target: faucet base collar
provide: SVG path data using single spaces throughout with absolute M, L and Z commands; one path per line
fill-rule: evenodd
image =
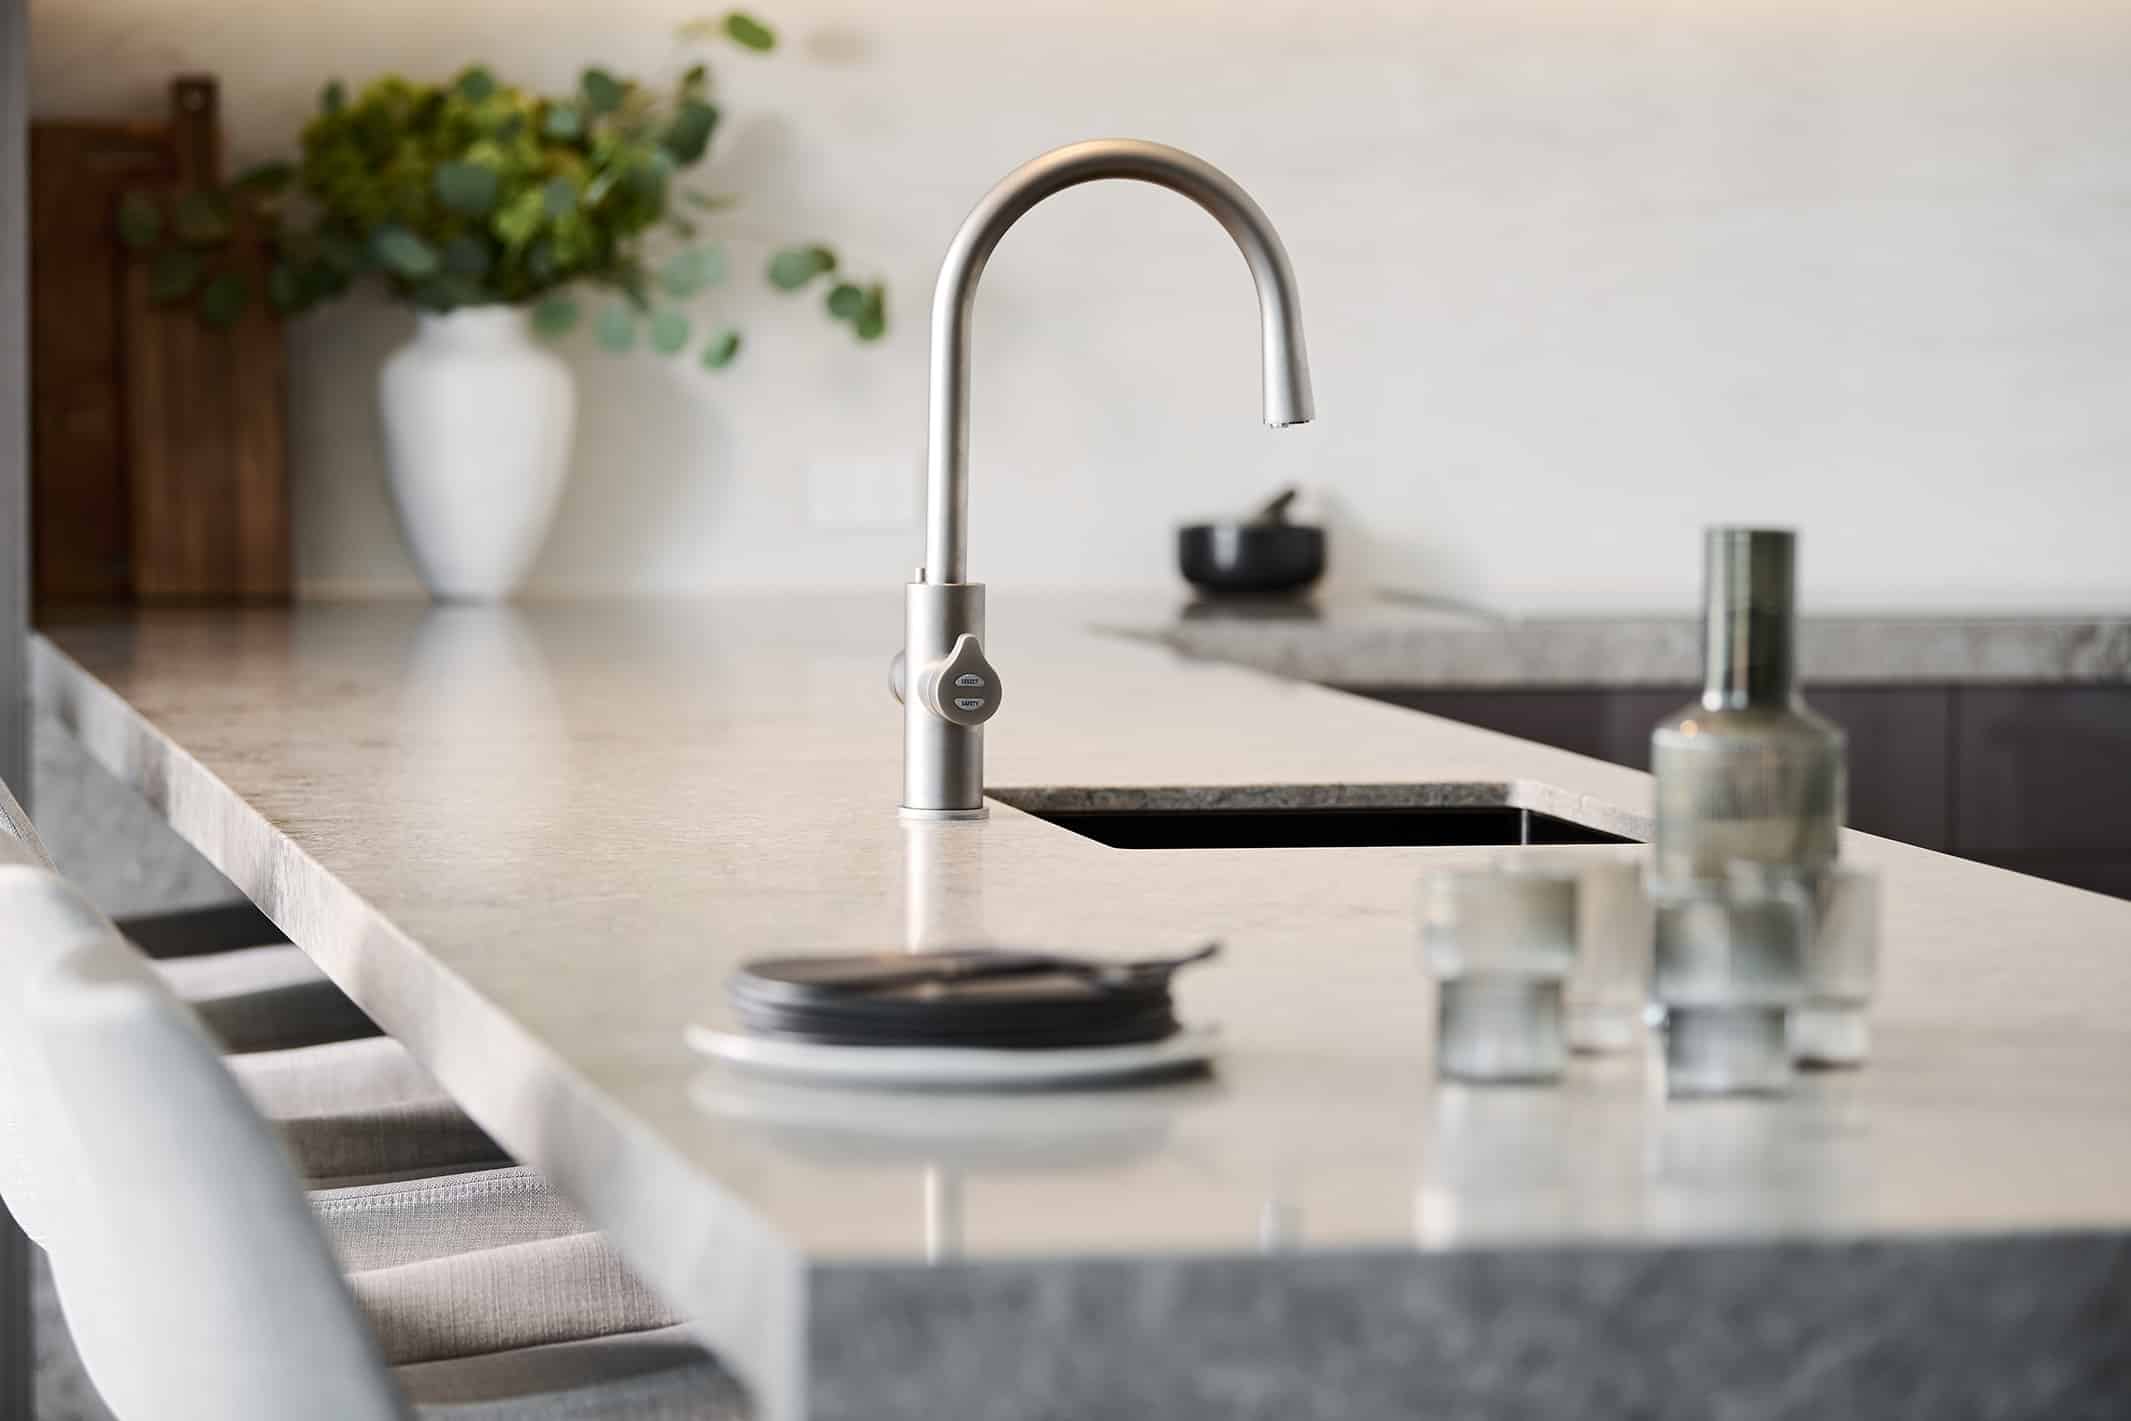
M 986 819 L 989 815 L 988 805 L 974 808 L 938 809 L 915 808 L 908 806 L 899 806 L 898 813 L 901 818 L 908 820 L 930 822 L 959 821 L 974 821 Z

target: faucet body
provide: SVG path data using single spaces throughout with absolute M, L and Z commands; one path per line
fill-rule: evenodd
M 1001 685 L 984 654 L 984 588 L 967 580 L 967 442 L 971 325 L 977 286 L 987 261 L 1004 233 L 1030 208 L 1061 190 L 1095 180 L 1122 179 L 1153 183 L 1189 198 L 1218 220 L 1240 249 L 1255 281 L 1260 311 L 1265 422 L 1276 427 L 1308 422 L 1314 413 L 1296 282 L 1280 239 L 1262 210 L 1232 179 L 1202 160 L 1174 148 L 1136 140 L 1097 140 L 1054 149 L 1015 170 L 979 202 L 956 234 L 943 261 L 932 304 L 925 562 L 906 591 L 906 646 L 895 681 L 906 713 L 903 813 L 916 818 L 983 818 L 983 725 L 998 709 Z

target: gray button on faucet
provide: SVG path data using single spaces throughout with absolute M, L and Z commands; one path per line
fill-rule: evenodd
M 947 722 L 964 727 L 978 726 L 995 714 L 1000 700 L 996 672 L 988 665 L 977 637 L 969 632 L 958 636 L 948 655 L 922 674 L 920 684 L 920 703 Z M 946 695 L 948 686 L 961 689 L 988 688 L 984 694 Z

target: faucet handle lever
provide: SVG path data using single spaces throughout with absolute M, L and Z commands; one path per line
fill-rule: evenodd
M 981 725 L 996 713 L 1002 696 L 998 675 L 985 657 L 982 646 L 973 632 L 960 635 L 946 657 L 926 668 L 919 685 L 920 704 L 951 724 L 971 728 Z

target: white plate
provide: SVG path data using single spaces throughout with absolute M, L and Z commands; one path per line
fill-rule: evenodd
M 1036 1050 L 931 1047 L 878 1047 L 819 1044 L 762 1038 L 691 1024 L 686 1037 L 691 1048 L 744 1070 L 791 1079 L 888 1089 L 1035 1089 L 1063 1087 L 1179 1073 L 1208 1064 L 1214 1053 L 1217 1033 L 1206 1029 L 1181 1031 L 1159 1042 L 1115 1046 Z

